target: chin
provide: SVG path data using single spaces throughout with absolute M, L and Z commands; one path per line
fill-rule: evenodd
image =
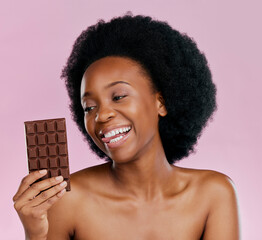
M 109 150 L 104 153 L 106 154 L 111 158 L 113 162 L 118 163 L 126 163 L 134 161 L 135 157 L 136 154 L 133 154 L 134 151 L 125 151 L 127 150 L 122 151 L 119 149 L 115 150 L 110 150 L 109 152 Z
M 128 157 L 125 153 L 124 155 L 122 154 L 109 154 L 111 155 L 107 155 L 110 157 L 114 163 L 126 163 L 130 162 L 135 158 L 131 157 Z

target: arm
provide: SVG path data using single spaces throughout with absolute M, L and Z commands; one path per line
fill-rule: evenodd
M 223 174 L 215 172 L 215 174 L 211 174 L 206 181 L 207 185 L 207 190 L 210 201 L 210 209 L 207 220 L 204 235 L 204 240 L 241 240 L 240 227 L 239 210 L 236 190 L 234 184 L 230 178 Z

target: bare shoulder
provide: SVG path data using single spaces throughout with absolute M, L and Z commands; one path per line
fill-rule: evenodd
M 74 173 L 70 175 L 70 179 L 77 188 L 78 188 L 84 185 L 86 187 L 87 187 L 86 184 L 91 183 L 93 183 L 93 181 L 99 181 L 100 178 L 102 181 L 108 172 L 108 169 L 109 163 L 103 163 L 103 164 L 92 166 L 81 170 Z
M 211 170 L 198 170 L 202 173 L 201 175 L 201 179 L 203 186 L 209 190 L 213 189 L 214 190 L 224 191 L 232 194 L 233 193 L 235 192 L 235 188 L 233 180 L 230 177 L 223 173 L 217 171 Z
M 201 197 L 205 201 L 208 206 L 208 212 L 203 239 L 224 239 L 237 240 L 241 239 L 240 227 L 239 208 L 237 193 L 235 185 L 233 181 L 230 177 L 223 173 L 211 170 L 201 170 L 189 169 L 184 171 L 190 172 L 194 179 L 195 184 L 200 191 Z
M 217 171 L 211 170 L 199 170 L 202 172 L 200 180 L 202 186 L 208 195 L 209 198 L 212 202 L 214 204 L 218 202 L 223 199 L 227 199 L 229 201 L 236 201 L 237 194 L 235 185 L 233 181 L 230 177 L 223 173 Z
M 223 203 L 229 203 L 229 202 L 233 205 L 237 205 L 237 193 L 235 185 L 232 179 L 227 175 L 223 173 L 217 171 L 211 170 L 205 170 L 199 169 L 201 170 L 194 170 L 194 175 L 198 177 L 194 178 L 198 180 L 198 184 L 204 194 L 205 197 L 209 199 L 210 205 L 210 211 Z
M 103 174 L 103 164 L 101 165 L 93 166 L 76 172 L 70 175 L 70 179 L 71 191 L 66 192 L 62 198 L 60 199 L 49 209 L 48 214 L 49 226 L 48 239 L 70 239 L 70 236 L 74 236 L 75 229 L 77 222 L 77 211 L 79 211 L 81 205 L 85 199 L 89 190 L 91 192 L 94 185 L 93 182 L 100 178 L 96 175 Z
M 235 185 L 231 178 L 225 174 L 217 171 L 209 170 L 194 169 L 184 168 L 179 168 L 179 174 L 183 177 L 179 179 L 186 179 L 188 183 L 191 187 L 190 189 L 195 193 L 194 198 L 195 202 L 199 201 L 204 204 L 205 207 L 203 208 L 206 213 L 206 221 L 204 230 L 202 238 L 204 240 L 209 239 L 218 240 L 222 239 L 229 240 L 237 240 L 241 239 L 240 225 L 239 208 L 237 193 Z
M 200 188 L 204 191 L 208 192 L 208 193 L 217 195 L 219 192 L 222 193 L 235 194 L 236 192 L 235 185 L 233 181 L 230 177 L 223 173 L 217 171 L 211 170 L 199 169 L 183 168 L 179 167 L 179 172 L 183 174 L 181 175 L 187 176 L 188 181 L 193 185 Z

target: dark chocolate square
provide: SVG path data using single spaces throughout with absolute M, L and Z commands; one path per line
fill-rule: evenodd
M 28 135 L 27 138 L 27 145 L 30 146 L 35 146 L 36 144 L 35 135 Z
M 54 133 L 50 133 L 46 136 L 48 136 L 48 144 L 55 144 L 56 142 L 56 134 Z
M 38 122 L 37 124 L 36 122 L 37 129 L 37 133 L 44 133 L 45 131 L 44 122 Z
M 37 135 L 37 139 L 38 145 L 45 145 L 46 143 L 46 139 L 45 135 L 40 134 L 42 135 Z
M 50 168 L 57 168 L 58 166 L 58 162 L 56 157 L 49 157 L 49 160 Z
M 49 121 L 51 122 L 47 122 L 47 132 L 55 132 L 55 121 Z
M 39 161 L 40 163 L 40 169 L 47 169 L 48 167 L 48 158 L 43 158 Z

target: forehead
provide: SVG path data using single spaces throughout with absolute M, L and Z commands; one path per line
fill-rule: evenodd
M 85 89 L 92 89 L 98 87 L 102 87 L 112 82 L 121 80 L 125 81 L 129 83 L 133 86 L 141 87 L 150 86 L 151 82 L 150 78 L 143 67 L 137 62 L 129 58 L 123 57 L 109 56 L 100 59 L 91 64 L 87 69 L 84 74 L 82 80 L 81 88 L 81 92 Z

